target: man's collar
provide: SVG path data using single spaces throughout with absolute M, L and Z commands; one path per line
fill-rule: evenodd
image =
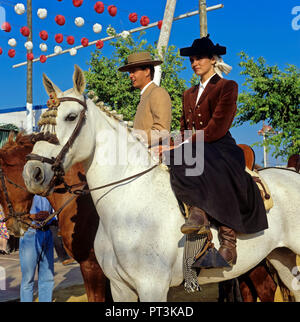
M 146 90 L 153 82 L 154 81 L 151 81 L 141 90 L 140 95 L 142 95 Z

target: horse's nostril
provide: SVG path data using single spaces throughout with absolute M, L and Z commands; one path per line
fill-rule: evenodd
M 42 181 L 43 180 L 43 176 L 42 171 L 40 167 L 35 167 L 33 174 L 33 176 L 34 180 L 38 183 Z

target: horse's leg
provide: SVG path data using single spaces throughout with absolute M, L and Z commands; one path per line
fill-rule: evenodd
M 107 279 L 97 261 L 95 257 L 91 258 L 91 254 L 88 259 L 84 261 L 80 262 L 80 267 L 83 278 L 86 291 L 88 300 L 88 302 L 111 302 L 111 295 L 107 292 L 106 288 L 109 288 L 109 284 Z
M 277 248 L 270 253 L 267 257 L 278 273 L 281 280 L 294 296 L 296 301 L 300 303 L 300 273 L 299 268 L 297 265 L 296 259 L 297 255 L 288 248 Z
M 161 275 L 160 278 L 152 276 L 152 278 L 147 278 L 141 279 L 142 283 L 138 283 L 137 286 L 137 291 L 141 302 L 167 302 L 167 297 L 170 285 L 170 282 L 168 278 L 163 279 Z M 164 283 L 162 282 L 165 281 Z
M 110 280 L 111 291 L 113 299 L 116 302 L 137 302 L 138 298 L 138 296 L 134 290 L 130 288 L 126 283 L 121 280 L 111 279 L 113 280 Z

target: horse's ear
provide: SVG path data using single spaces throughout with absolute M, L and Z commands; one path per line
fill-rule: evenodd
M 45 88 L 48 95 L 50 96 L 50 92 L 51 93 L 55 92 L 56 94 L 61 93 L 62 93 L 62 91 L 43 73 L 43 83 Z
M 84 91 L 86 86 L 86 82 L 85 77 L 83 72 L 78 65 L 75 64 L 74 68 L 75 68 L 73 76 L 73 86 L 74 90 L 78 92 L 80 95 L 83 94 Z

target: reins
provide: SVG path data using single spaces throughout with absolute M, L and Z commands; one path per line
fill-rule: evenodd
M 77 195 L 85 195 L 90 193 L 90 192 L 102 189 L 119 184 L 130 180 L 136 178 L 140 177 L 149 172 L 159 165 L 160 164 L 155 164 L 155 165 L 143 171 L 129 177 L 107 184 L 90 189 L 77 189 L 73 191 L 72 190 L 73 187 L 78 186 L 84 184 L 84 183 L 75 184 L 71 186 L 67 185 L 65 185 L 67 191 L 70 193 Z

